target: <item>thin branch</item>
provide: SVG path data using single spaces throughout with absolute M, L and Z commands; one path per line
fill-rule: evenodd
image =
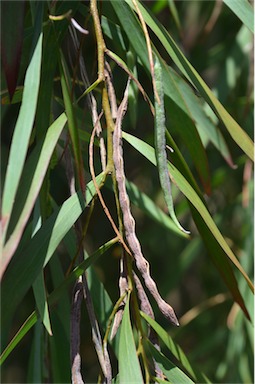
M 146 41 L 147 48 L 149 59 L 151 73 L 152 79 L 152 83 L 155 97 L 156 97 L 158 103 L 160 104 L 160 99 L 157 90 L 155 82 L 154 69 L 153 57 L 152 52 L 151 43 L 147 27 L 136 0 L 132 0 L 141 23 L 144 34 Z
M 99 16 L 97 8 L 97 0 L 91 0 L 91 4 L 90 8 L 94 23 L 97 43 L 98 61 L 98 77 L 100 80 L 104 80 L 104 59 L 105 43 L 103 37 Z
M 71 368 L 72 384 L 83 384 L 84 382 L 82 378 L 81 371 L 80 343 L 80 314 L 82 298 L 82 283 L 80 278 L 76 283 L 74 287 L 73 294 L 73 298 L 71 310 L 70 329 L 70 348 Z
M 96 351 L 102 371 L 106 380 L 105 383 L 110 384 L 112 380 L 112 373 L 110 360 L 107 348 L 107 345 L 103 345 L 101 336 L 97 320 L 95 314 L 94 308 L 92 300 L 88 286 L 86 276 L 84 273 L 82 278 L 83 284 L 83 291 L 84 297 L 86 304 L 89 317 L 92 330 L 92 338 Z
M 111 224 L 114 231 L 118 237 L 119 240 L 128 254 L 131 255 L 131 253 L 129 249 L 125 243 L 117 227 L 116 226 L 114 221 L 105 203 L 102 195 L 96 180 L 93 162 L 93 146 L 95 135 L 96 128 L 95 126 L 91 134 L 91 137 L 89 145 L 89 161 L 90 171 L 95 188 L 100 201 L 105 213 Z

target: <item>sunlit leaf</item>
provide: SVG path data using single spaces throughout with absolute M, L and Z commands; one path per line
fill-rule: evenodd
M 233 253 L 217 227 L 204 204 L 194 190 L 177 169 L 173 165 L 169 163 L 169 168 L 170 174 L 177 185 L 181 191 L 188 199 L 195 208 L 204 223 L 212 236 L 217 242 L 220 246 L 224 252 L 224 255 L 228 257 L 239 270 L 242 274 L 246 280 L 249 286 L 252 291 L 254 290 L 253 284 L 234 254 Z M 139 139 L 127 133 L 123 132 L 123 137 L 135 148 L 141 153 L 151 162 L 156 166 L 156 161 L 154 149 L 146 143 Z M 234 288 L 236 292 L 240 298 L 240 295 L 234 275 L 226 276 L 225 282 L 232 292 Z M 225 274 L 224 267 L 222 264 L 221 271 L 224 276 Z M 247 310 L 246 313 L 247 316 Z
M 150 343 L 149 344 L 149 350 L 155 361 L 166 377 L 171 383 L 176 384 L 185 384 L 185 383 L 189 384 L 194 383 L 187 375 L 176 366 L 167 358 Z
M 247 134 L 232 117 L 223 106 L 216 97 L 181 51 L 173 39 L 159 21 L 140 3 L 139 4 L 140 10 L 142 13 L 144 19 L 157 36 L 161 42 L 171 58 L 182 72 L 195 86 L 202 96 L 222 122 L 223 122 L 229 133 L 238 146 L 253 160 L 254 158 L 254 149 L 252 141 Z M 131 0 L 125 0 L 129 5 L 130 7 L 135 8 Z
M 73 282 L 80 276 L 84 273 L 87 268 L 88 268 L 114 244 L 116 243 L 117 239 L 116 238 L 106 243 L 102 246 L 94 253 L 73 270 L 67 278 L 51 293 L 48 299 L 49 307 L 54 306 L 57 302 L 63 295 L 65 293 L 71 282 Z M 0 365 L 2 364 L 13 350 L 19 343 L 27 333 L 40 318 L 38 311 L 34 311 L 27 319 L 7 346 L 2 353 L 0 359 Z
M 194 367 L 191 364 L 183 350 L 181 349 L 179 345 L 176 344 L 168 333 L 154 320 L 147 315 L 145 313 L 141 312 L 142 317 L 146 320 L 155 331 L 166 346 L 176 359 L 180 362 L 182 366 L 190 376 L 197 382 L 202 383 L 210 383 L 210 381 L 206 378 L 204 374 L 200 372 Z
M 24 204 L 22 212 L 21 212 L 14 230 L 7 242 L 4 248 L 3 252 L 1 270 L 1 274 L 3 273 L 17 247 L 21 237 L 26 224 L 28 220 L 39 192 L 53 152 L 59 137 L 61 133 L 66 122 L 66 118 L 65 114 L 61 114 L 54 122 L 48 130 L 40 152 L 39 158 L 36 165 L 27 198 Z
M 13 135 L 5 181 L 3 192 L 2 212 L 3 222 L 3 239 L 5 237 L 12 209 L 20 178 L 23 168 L 28 148 L 31 133 L 35 116 L 39 86 L 41 65 L 42 43 L 42 35 L 40 35 L 32 58 L 26 73 L 23 92 L 22 102 L 18 118 Z
M 8 267 L 2 281 L 2 312 L 4 316 L 10 316 L 10 310 L 4 312 L 4 308 L 9 308 L 10 299 L 13 304 L 12 309 L 15 309 L 17 303 L 21 301 L 23 297 L 32 284 L 42 268 L 47 264 L 60 242 L 81 214 L 87 205 L 89 204 L 95 193 L 95 188 L 92 181 L 86 185 L 86 204 L 82 192 L 74 194 L 57 210 L 48 218 L 26 247 L 17 251 L 14 257 Z M 97 182 L 100 183 L 102 174 L 97 177 Z
M 223 0 L 224 2 L 235 14 L 250 30 L 250 31 L 254 33 L 254 11 L 251 4 L 250 4 L 248 0 L 241 0 L 243 1 L 235 0 Z
M 128 296 L 120 328 L 119 354 L 119 378 L 121 383 L 143 383 L 143 378 L 138 358 L 133 334 L 130 320 L 129 305 L 129 296 Z

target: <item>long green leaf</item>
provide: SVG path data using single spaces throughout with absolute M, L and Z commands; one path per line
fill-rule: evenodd
M 27 382 L 34 383 L 39 383 L 43 382 L 43 367 L 44 363 L 43 348 L 43 327 L 41 323 L 37 322 L 35 325 L 33 338 L 31 347 L 30 352 L 28 367 L 27 380 Z
M 149 349 L 149 350 L 153 358 L 168 380 L 173 384 L 189 384 L 194 383 L 187 375 L 176 366 L 159 351 L 149 342 L 148 341 Z
M 39 317 L 38 313 L 35 310 L 26 320 L 5 349 L 2 353 L 0 357 L 0 365 L 2 365 L 6 359 L 15 348 L 22 340 L 24 337 L 28 332 L 36 323 Z
M 2 215 L 3 228 L 2 241 L 4 242 L 16 194 L 20 178 L 24 165 L 29 143 L 31 133 L 35 116 L 40 79 L 42 47 L 42 33 L 39 38 L 25 77 L 22 101 L 18 118 L 15 128 L 12 141 L 3 192 Z
M 149 26 L 159 39 L 171 58 L 182 72 L 194 85 L 215 113 L 224 124 L 232 138 L 236 143 L 253 162 L 254 158 L 254 149 L 253 142 L 247 134 L 232 117 L 214 95 L 210 89 L 198 73 L 186 58 L 168 32 L 150 12 L 139 2 L 139 7 L 143 17 L 148 26 Z M 131 0 L 125 0 L 131 8 L 135 9 L 135 8 Z
M 203 105 L 204 104 L 203 99 L 198 97 L 194 92 L 188 83 L 183 80 L 171 67 L 163 63 L 166 70 L 164 76 L 165 94 L 168 95 L 170 91 L 168 77 L 171 75 L 172 80 L 175 84 L 185 103 L 188 111 L 195 121 L 197 129 L 202 140 L 204 143 L 204 139 L 211 142 L 217 149 L 230 166 L 234 167 L 233 161 L 225 140 L 220 130 L 215 125 L 205 112 Z M 173 114 L 171 112 L 171 117 Z M 185 130 L 186 135 L 187 130 Z M 168 112 L 168 109 L 165 111 Z
M 142 210 L 144 213 L 150 217 L 156 222 L 178 235 L 182 237 L 188 238 L 188 235 L 178 229 L 169 216 L 164 213 L 146 194 L 140 191 L 134 183 L 126 181 L 126 186 L 128 194 L 132 203 Z
M 196 382 L 203 383 L 201 382 L 206 383 L 204 382 L 210 383 L 210 381 L 206 378 L 204 374 L 200 372 L 194 367 L 191 364 L 188 359 L 186 355 L 180 347 L 179 345 L 175 344 L 173 340 L 167 332 L 154 320 L 143 312 L 140 312 L 142 316 L 155 331 L 166 346 L 176 359 L 180 362 L 182 366 Z
M 17 247 L 25 227 L 30 215 L 39 192 L 53 152 L 59 137 L 63 129 L 67 119 L 64 113 L 58 117 L 58 118 L 50 127 L 47 132 L 33 177 L 28 195 L 24 205 L 22 213 L 20 214 L 18 222 L 13 232 L 7 242 L 4 248 L 3 253 L 1 269 L 1 277 L 11 259 L 11 258 Z
M 254 291 L 253 285 L 250 279 L 226 242 L 213 220 L 204 204 L 197 194 L 183 176 L 173 165 L 169 163 L 169 168 L 170 174 L 181 191 L 185 195 L 195 208 L 201 216 L 202 219 L 211 232 L 215 239 L 228 257 L 239 270 L 242 274 L 246 280 L 251 290 Z M 141 153 L 151 162 L 156 166 L 156 161 L 154 149 L 146 143 L 139 139 L 127 133 L 123 132 L 123 138 L 128 141 L 131 145 Z
M 179 91 L 177 84 L 171 74 L 172 73 L 168 68 L 166 64 L 161 60 L 163 75 L 164 92 L 179 108 L 179 113 L 182 118 L 182 124 L 178 124 L 177 127 L 182 137 L 187 138 L 185 142 L 191 154 L 196 167 L 204 185 L 207 186 L 209 183 L 208 163 L 204 148 L 194 123 L 194 118 L 190 112 L 182 92 Z M 119 2 L 113 1 L 112 5 L 119 18 L 121 24 L 129 39 L 130 43 L 137 55 L 141 60 L 144 67 L 149 72 L 150 68 L 146 46 L 143 32 L 132 11 L 124 1 Z M 177 108 L 175 108 L 171 117 L 173 118 Z M 192 140 L 188 139 L 192 136 Z M 156 52 L 155 47 L 153 52 Z
M 170 215 L 173 221 L 179 229 L 185 233 L 190 233 L 184 229 L 179 222 L 176 216 L 174 209 L 171 187 L 171 183 L 168 171 L 167 163 L 166 146 L 166 133 L 165 120 L 164 99 L 164 95 L 162 77 L 162 70 L 160 62 L 156 56 L 154 69 L 155 73 L 155 83 L 159 99 L 159 103 L 156 97 L 154 97 L 155 109 L 155 150 L 158 170 L 161 187 L 163 191 L 166 204 Z
M 47 295 L 45 287 L 43 270 L 41 270 L 39 274 L 35 280 L 33 284 L 33 290 L 37 308 L 42 319 L 44 325 L 46 329 L 50 336 L 52 336 L 52 329 L 50 320 L 48 304 L 47 299 Z M 32 236 L 34 236 L 41 226 L 42 222 L 42 217 L 40 213 L 40 205 L 39 198 L 36 202 L 34 209 L 32 227 L 33 225 L 33 231 Z
M 82 193 L 76 193 L 66 200 L 64 204 L 49 217 L 31 240 L 27 246 L 17 251 L 7 269 L 2 281 L 2 304 L 3 322 L 11 311 L 9 304 L 11 301 L 13 310 L 21 300 L 36 278 L 41 270 L 48 262 L 61 241 L 79 217 L 85 208 L 90 202 L 95 194 L 95 188 L 92 180 L 86 187 L 86 204 Z M 97 178 L 97 183 L 100 184 L 103 174 L 100 174 Z
M 252 6 L 249 2 L 248 0 L 241 0 L 243 1 L 237 0 L 223 0 L 224 2 L 235 14 L 250 30 L 253 34 L 254 32 L 254 11 Z
M 109 241 L 100 247 L 99 247 L 97 251 L 93 253 L 90 257 L 85 260 L 71 272 L 71 274 L 49 295 L 48 302 L 50 307 L 54 306 L 60 298 L 65 293 L 71 282 L 73 282 L 80 276 L 93 264 L 112 246 L 117 242 L 117 238 L 116 238 Z M 34 311 L 27 319 L 18 331 L 5 349 L 2 353 L 0 357 L 0 364 L 1 366 L 12 351 L 19 343 L 27 333 L 40 318 L 38 311 Z
M 60 77 L 64 102 L 67 117 L 68 121 L 68 125 L 73 148 L 74 155 L 78 178 L 80 185 L 82 191 L 85 192 L 85 184 L 84 175 L 83 162 L 81 152 L 80 141 L 78 133 L 78 129 L 75 115 L 71 97 L 71 90 L 67 80 L 71 77 L 67 73 L 67 67 L 65 62 L 64 55 L 60 51 L 59 65 L 60 73 Z
M 43 271 L 41 271 L 33 284 L 33 289 L 36 301 L 37 307 L 45 327 L 50 336 L 52 336 L 52 328 L 51 326 L 49 313 L 47 300 L 44 282 L 44 278 Z
M 130 319 L 129 306 L 130 298 L 129 294 L 125 307 L 122 322 L 120 328 L 119 353 L 119 375 L 120 383 L 135 383 L 139 384 L 143 383 L 143 378 L 138 358 L 133 334 Z

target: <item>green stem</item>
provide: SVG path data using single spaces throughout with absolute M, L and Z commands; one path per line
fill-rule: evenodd
M 98 77 L 100 80 L 104 80 L 104 53 L 106 48 L 102 32 L 101 25 L 97 8 L 97 1 L 95 0 L 91 0 L 90 8 L 94 23 L 96 38 L 97 42 L 98 60 Z
M 102 103 L 106 121 L 107 129 L 107 173 L 113 173 L 114 168 L 113 157 L 113 151 L 112 134 L 114 130 L 114 122 L 112 116 L 111 111 L 108 94 L 107 91 L 105 84 L 104 85 L 102 92 Z

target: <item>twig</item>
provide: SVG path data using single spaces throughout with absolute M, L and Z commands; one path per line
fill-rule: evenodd
M 97 0 L 91 0 L 90 4 L 91 4 L 90 8 L 94 23 L 97 43 L 98 61 L 98 77 L 100 80 L 104 80 L 104 57 L 105 43 L 103 37 L 100 21 L 97 8 Z
M 104 139 L 102 135 L 102 130 L 100 122 L 100 117 L 97 112 L 97 103 L 92 91 L 87 94 L 87 101 L 89 106 L 91 110 L 93 126 L 97 126 L 96 134 L 99 139 L 100 153 L 102 168 L 104 172 L 106 168 L 106 151 L 105 146 Z M 88 89 L 90 84 L 87 73 L 84 58 L 80 53 L 79 43 L 76 31 L 73 27 L 69 27 L 70 33 L 74 46 L 76 50 L 79 55 L 80 72 L 83 83 Z
M 110 360 L 106 344 L 103 348 L 102 340 L 97 320 L 95 315 L 94 308 L 90 293 L 87 282 L 86 276 L 84 273 L 83 278 L 83 292 L 86 304 L 89 317 L 92 330 L 92 338 L 97 354 L 102 371 L 106 380 L 105 383 L 110 384 L 112 380 L 112 373 Z
M 154 107 L 148 96 L 139 81 L 129 69 L 125 63 L 124 62 L 122 63 L 113 52 L 106 48 L 105 53 L 121 68 L 125 71 L 128 75 L 136 84 L 138 88 L 143 96 L 144 100 L 146 100 L 149 105 L 152 114 L 154 117 L 155 112 L 154 111 Z
M 70 348 L 71 368 L 72 384 L 83 384 L 84 382 L 82 378 L 81 371 L 80 343 L 80 313 L 82 298 L 82 283 L 80 278 L 76 283 L 74 287 L 73 294 L 73 298 L 71 310 L 70 331 Z
M 116 119 L 117 115 L 117 104 L 116 99 L 115 92 L 112 80 L 112 75 L 110 66 L 108 62 L 106 60 L 105 63 L 105 78 L 108 90 L 108 94 L 110 102 L 111 108 L 112 119 Z
M 155 82 L 154 69 L 154 65 L 152 52 L 151 43 L 147 27 L 139 8 L 138 4 L 137 4 L 136 0 L 132 0 L 133 3 L 141 23 L 144 34 L 146 41 L 147 48 L 149 59 L 151 73 L 152 79 L 152 83 L 155 97 L 157 98 L 157 101 L 160 105 L 160 99 L 158 94 L 157 89 Z
M 125 295 L 128 291 L 129 285 L 128 287 L 128 282 L 127 271 L 123 254 L 120 260 L 120 270 L 119 285 L 120 297 L 124 296 L 123 300 L 119 303 L 119 306 L 114 318 L 114 320 L 111 332 L 110 339 L 111 340 L 115 337 L 123 316 L 124 309 L 126 302 L 126 295 Z
M 131 253 L 129 249 L 125 243 L 117 227 L 116 226 L 114 221 L 105 203 L 96 180 L 93 162 L 93 146 L 96 128 L 95 126 L 91 134 L 91 137 L 89 145 L 89 161 L 90 171 L 92 178 L 97 194 L 99 198 L 104 211 L 111 224 L 114 231 L 118 237 L 119 240 L 128 254 L 131 255 Z

